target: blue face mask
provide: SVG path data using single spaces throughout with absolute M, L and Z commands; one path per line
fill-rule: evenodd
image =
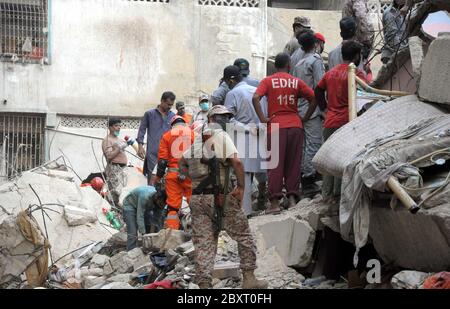
M 120 133 L 120 131 L 115 131 L 114 134 L 116 137 L 119 137 Z
M 204 112 L 208 111 L 209 109 L 209 103 L 205 102 L 204 103 L 200 103 L 200 109 Z

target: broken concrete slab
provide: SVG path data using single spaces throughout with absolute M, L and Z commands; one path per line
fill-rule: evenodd
M 97 217 L 96 216 L 92 211 L 73 206 L 65 205 L 64 208 L 64 215 L 67 222 L 69 226 L 73 226 L 84 225 L 89 223 L 93 223 L 97 221 Z
M 440 33 L 437 39 L 434 40 L 431 44 L 423 62 L 422 68 L 422 72 L 419 89 L 419 97 L 427 101 L 432 102 L 446 104 L 450 104 L 450 87 L 448 87 L 448 82 L 450 79 L 450 53 L 448 52 L 450 49 L 450 33 Z
M 192 240 L 191 241 L 184 243 L 180 245 L 176 248 L 176 251 L 183 255 L 184 255 L 190 258 L 193 258 L 195 251 L 195 249 Z
M 142 237 L 143 249 L 153 251 L 157 250 L 166 251 L 170 249 L 175 250 L 177 247 L 186 242 L 189 241 L 189 235 L 188 235 L 182 231 L 178 230 L 167 229 L 163 229 L 158 233 L 147 234 Z
M 92 257 L 90 267 L 98 267 L 103 268 L 105 264 L 110 258 L 111 257 L 107 257 L 109 256 L 98 254 L 96 254 Z
M 296 267 L 305 267 L 310 264 L 315 238 L 315 232 L 311 227 L 308 222 L 299 219 L 292 213 L 287 212 L 279 215 L 263 216 L 255 217 L 250 220 L 251 229 L 255 232 L 258 250 L 263 254 L 269 249 L 274 247 L 282 258 L 287 266 Z
M 411 58 L 412 67 L 414 76 L 417 80 L 420 78 L 421 73 L 421 69 L 424 58 L 424 54 L 423 41 L 418 36 L 414 36 L 409 38 L 409 47 Z
M 227 262 L 223 262 L 219 263 L 216 263 L 212 274 L 213 277 L 218 279 L 221 280 L 228 278 L 239 277 L 240 275 L 240 265 L 239 263 Z
M 105 264 L 104 271 L 106 275 L 108 275 L 114 273 L 120 274 L 132 272 L 133 268 L 133 264 L 131 259 L 128 256 L 127 252 L 121 252 L 111 257 L 111 258 L 108 263 Z M 111 269 L 112 271 L 109 270 Z
M 92 276 L 88 276 L 84 278 L 83 279 L 83 287 L 86 289 L 88 289 L 95 286 L 104 284 L 106 282 L 106 278 L 102 276 L 103 277 Z
M 101 268 L 82 268 L 81 271 L 81 276 L 82 278 L 90 276 L 94 276 L 98 277 L 103 276 L 103 269 Z
M 396 209 L 395 211 L 380 202 L 370 207 L 370 221 L 369 234 L 372 239 L 374 247 L 382 259 L 387 263 L 392 263 L 403 268 L 427 272 L 437 272 L 443 269 L 450 269 L 450 252 L 449 248 L 450 240 L 450 204 L 448 203 L 437 206 L 431 209 L 422 209 L 416 214 L 411 214 L 405 209 Z
M 293 269 L 286 266 L 284 260 L 278 253 L 276 249 L 273 247 L 265 251 L 263 255 L 258 255 L 257 260 L 257 268 L 255 271 L 255 275 L 260 279 L 268 280 L 270 288 L 283 288 L 293 283 L 299 284 L 305 280 L 305 277 Z
M 391 284 L 394 289 L 418 289 L 422 286 L 423 282 L 432 274 L 428 273 L 415 271 L 405 270 L 407 271 L 402 271 L 393 276 L 391 280 Z
M 107 224 L 107 220 L 101 212 L 102 207 L 109 205 L 100 195 L 90 188 L 80 188 L 76 182 L 64 180 L 60 177 L 50 177 L 47 175 L 50 169 L 44 168 L 39 169 L 22 173 L 21 177 L 12 182 L 6 183 L 0 186 L 0 198 L 2 204 L 9 213 L 16 214 L 30 205 L 38 203 L 38 200 L 29 185 L 32 185 L 41 200 L 43 204 L 53 204 L 46 206 L 58 212 L 46 211 L 51 220 L 45 215 L 47 229 L 51 246 L 52 255 L 55 260 L 66 254 L 91 242 L 102 241 L 106 240 L 114 230 L 100 224 L 102 223 Z M 64 216 L 63 210 L 59 205 L 65 205 L 68 200 L 83 206 L 79 208 L 90 210 L 100 219 L 90 225 L 69 226 Z M 36 216 L 36 220 L 39 226 L 43 228 L 44 224 L 42 216 Z M 4 220 L 5 216 L 0 211 L 0 223 Z M 67 205 L 77 205 L 69 203 Z

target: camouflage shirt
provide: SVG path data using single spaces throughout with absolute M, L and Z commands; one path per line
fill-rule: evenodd
M 342 17 L 354 17 L 356 21 L 357 25 L 356 40 L 364 45 L 372 47 L 374 39 L 374 27 L 370 18 L 368 5 L 366 0 L 346 0 L 343 9 L 342 13 Z

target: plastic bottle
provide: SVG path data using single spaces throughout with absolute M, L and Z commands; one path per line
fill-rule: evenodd
M 103 208 L 102 210 L 105 215 L 107 219 L 115 229 L 120 230 L 121 226 L 121 224 L 119 220 L 115 217 L 114 213 L 106 208 Z
M 125 136 L 125 138 L 124 138 L 127 143 L 133 147 L 133 148 L 136 152 L 137 153 L 139 149 L 139 145 L 135 140 L 130 138 L 129 136 Z

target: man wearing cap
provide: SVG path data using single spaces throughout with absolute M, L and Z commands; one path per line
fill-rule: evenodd
M 322 55 L 323 52 L 325 47 L 325 43 L 326 43 L 324 35 L 318 32 L 315 33 L 316 45 L 315 51 L 318 55 Z
M 192 183 L 190 179 L 184 177 L 179 172 L 178 163 L 183 153 L 190 148 L 194 140 L 194 132 L 190 130 L 185 121 L 180 115 L 174 115 L 170 121 L 171 129 L 162 136 L 159 147 L 157 171 L 155 183 L 160 183 L 161 179 L 165 176 L 165 181 L 167 196 L 168 213 L 165 226 L 172 229 L 178 230 L 180 226 L 178 212 L 181 207 L 183 196 L 186 197 L 188 204 L 192 193 Z
M 308 121 L 303 121 L 305 141 L 304 145 L 303 160 L 301 168 L 301 176 L 302 198 L 313 198 L 315 194 L 320 192 L 320 188 L 316 184 L 316 172 L 312 164 L 312 160 L 315 155 L 322 145 L 322 119 L 320 109 L 317 107 L 310 117 Z M 309 88 L 314 89 L 325 74 L 325 68 L 321 56 L 315 52 L 316 48 L 316 35 L 308 32 L 303 34 L 299 38 L 299 42 L 305 54 L 304 58 L 297 64 L 294 70 L 294 76 L 304 81 Z M 302 98 L 299 105 L 299 114 L 304 119 L 309 106 L 308 101 Z
M 310 18 L 309 18 L 305 16 L 300 16 L 302 17 L 295 17 L 293 25 L 292 24 L 293 30 L 293 37 L 286 45 L 283 51 L 291 56 L 293 55 L 293 54 L 300 46 L 297 38 L 299 34 L 306 30 L 311 30 L 311 23 Z
M 176 105 L 177 115 L 181 116 L 185 121 L 186 124 L 190 125 L 192 121 L 193 116 L 185 111 L 185 103 L 180 101 L 176 103 Z
M 238 156 L 238 152 L 232 140 L 224 129 L 232 116 L 225 106 L 219 105 L 212 107 L 208 114 L 208 126 L 203 132 L 202 139 L 203 145 L 202 150 L 203 158 L 197 158 L 192 151 L 185 152 L 179 166 L 189 166 L 189 164 L 205 164 L 209 166 L 203 178 L 194 181 L 194 191 L 190 204 L 192 219 L 192 240 L 194 245 L 195 281 L 201 289 L 212 288 L 212 273 L 214 269 L 218 238 L 220 231 L 225 230 L 229 236 L 237 242 L 241 268 L 243 275 L 242 289 L 264 289 L 268 286 L 267 282 L 258 280 L 253 273 L 256 268 L 256 246 L 250 230 L 248 220 L 245 215 L 240 204 L 244 193 L 244 172 L 243 165 Z M 214 183 L 207 181 L 207 185 L 202 185 L 211 173 L 209 163 L 212 159 L 218 164 L 212 164 L 219 175 L 215 174 Z M 236 188 L 231 188 L 230 174 L 232 168 L 237 180 Z M 219 194 L 214 195 L 214 186 L 218 186 Z
M 339 65 L 344 63 L 342 52 L 342 47 L 343 43 L 348 42 L 346 41 L 354 40 L 356 32 L 357 23 L 353 17 L 346 17 L 340 20 L 340 30 L 341 30 L 340 34 L 343 40 L 338 46 L 329 53 L 328 65 L 328 69 L 331 70 L 335 67 Z M 361 60 L 358 67 L 361 71 L 365 73 L 364 68 L 364 64 Z
M 208 122 L 207 121 L 207 115 L 210 107 L 209 104 L 209 96 L 207 95 L 201 95 L 199 99 L 199 104 L 200 110 L 194 117 L 193 122 L 200 121 L 204 123 Z
M 144 165 L 144 175 L 146 175 L 148 179 L 148 183 L 150 184 L 152 176 L 152 172 L 157 162 L 157 158 L 158 154 L 160 141 L 163 134 L 169 130 L 170 126 L 169 122 L 175 114 L 171 110 L 174 104 L 176 97 L 173 92 L 168 91 L 163 93 L 160 103 L 157 108 L 146 111 L 141 121 L 136 141 L 139 143 L 139 149 L 138 154 L 141 158 L 145 158 Z M 144 150 L 144 138 L 147 133 L 147 151 Z
M 290 65 L 291 71 L 289 72 L 292 76 L 294 72 L 293 70 L 298 63 L 304 57 L 305 53 L 302 48 L 299 47 L 292 55 L 290 59 Z M 305 33 L 310 33 L 314 35 L 314 32 L 310 29 L 306 29 L 302 31 L 297 35 L 297 41 L 298 41 L 301 35 Z
M 310 104 L 307 112 L 303 120 L 306 122 L 316 109 L 316 104 L 313 90 L 308 87 L 304 82 L 288 73 L 290 70 L 290 58 L 288 54 L 282 52 L 276 56 L 275 65 L 277 69 L 277 73 L 267 77 L 261 82 L 254 95 L 253 100 L 253 104 L 256 112 L 259 118 L 262 123 L 269 123 L 268 142 L 271 152 L 278 151 L 279 160 L 277 166 L 269 171 L 269 184 L 268 184 L 271 206 L 265 213 L 280 213 L 280 200 L 283 196 L 283 183 L 286 187 L 286 196 L 289 201 L 289 207 L 293 206 L 297 203 L 299 196 L 298 192 L 300 183 L 300 168 L 302 160 L 303 148 L 303 130 L 302 119 L 299 117 L 297 103 L 299 98 L 305 98 Z M 264 96 L 268 96 L 268 110 L 269 118 L 264 115 L 261 109 L 260 100 Z M 274 132 L 278 132 L 279 140 L 272 140 Z
M 129 145 L 124 140 L 120 139 L 121 121 L 119 118 L 110 118 L 108 122 L 109 132 L 107 136 L 102 142 L 102 150 L 107 162 L 107 165 L 105 169 L 105 174 L 110 194 L 106 196 L 110 203 L 114 203 L 114 205 L 118 206 L 119 199 L 122 189 L 125 184 L 124 173 L 124 169 L 129 162 L 125 153 L 125 148 Z
M 259 81 L 253 78 L 249 77 L 250 72 L 249 63 L 246 59 L 240 58 L 235 60 L 234 65 L 238 67 L 243 78 L 244 82 L 256 88 L 259 84 Z M 230 89 L 226 83 L 222 79 L 219 86 L 218 90 L 215 90 L 211 97 L 212 105 L 223 105 L 225 101 L 225 98 Z
M 373 46 L 375 30 L 370 17 L 368 4 L 368 0 L 346 0 L 343 9 L 342 13 L 342 17 L 353 17 L 355 20 L 357 25 L 356 30 L 356 35 L 355 40 L 363 45 L 362 54 L 364 60 L 367 60 L 369 56 Z
M 261 156 L 259 152 L 258 141 L 258 128 L 260 122 L 252 104 L 252 99 L 255 92 L 256 88 L 246 83 L 243 79 L 240 68 L 236 66 L 229 66 L 225 68 L 223 79 L 231 90 L 227 93 L 224 106 L 234 115 L 229 128 L 232 129 L 235 145 L 244 149 L 238 149 L 244 166 L 245 176 L 245 187 L 243 204 L 244 212 L 248 217 L 252 211 L 252 199 L 253 177 L 257 179 L 259 186 L 260 196 L 264 196 L 267 178 L 265 171 L 261 169 Z

